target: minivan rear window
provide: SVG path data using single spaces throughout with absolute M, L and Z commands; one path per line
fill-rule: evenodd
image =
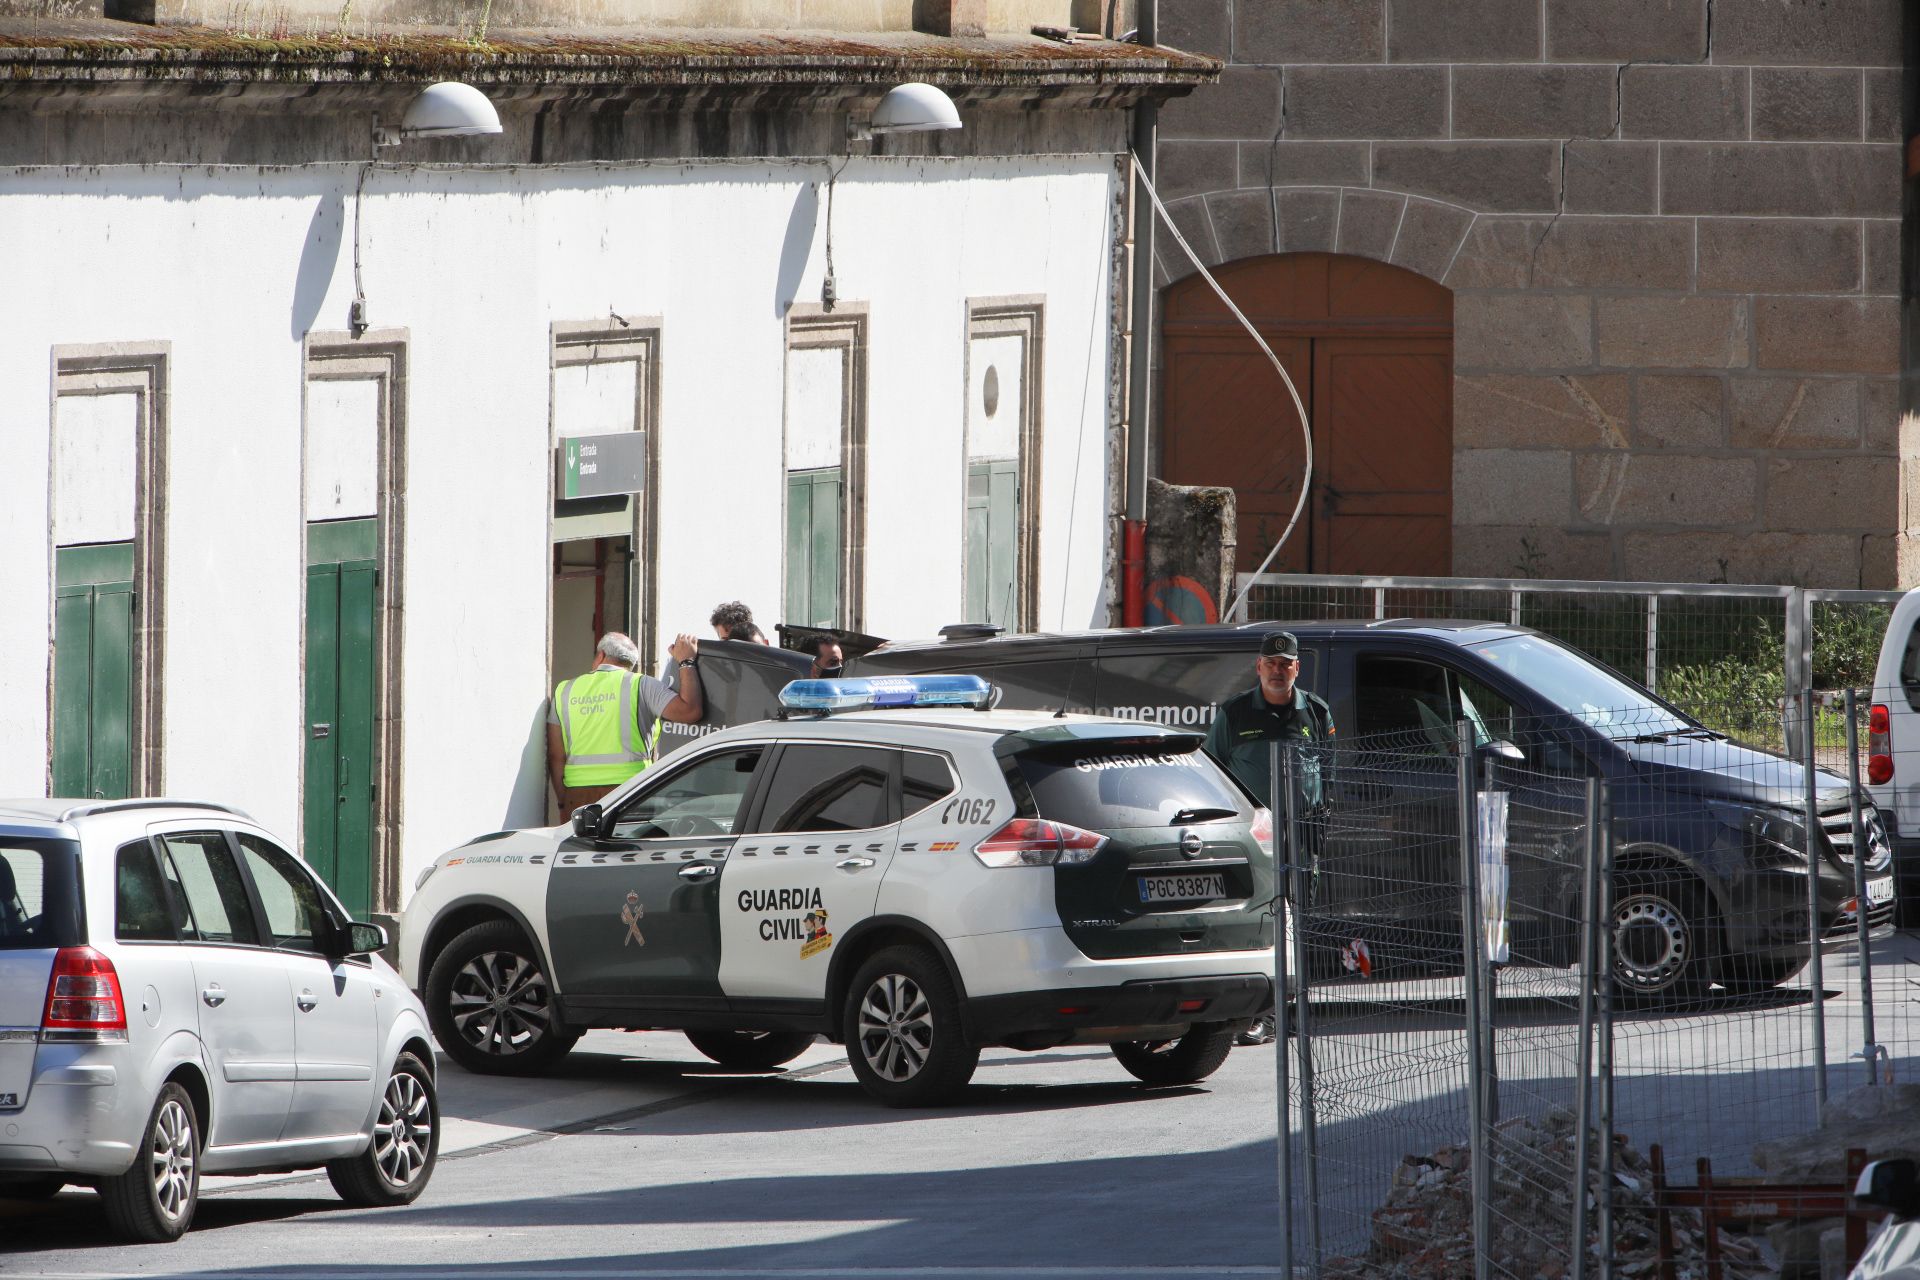
M 1181 823 L 1253 816 L 1247 798 L 1192 739 L 1172 739 L 1166 746 L 1095 743 L 1080 745 L 1058 744 L 1014 756 L 1012 767 L 1029 790 L 1036 815 L 1094 831 L 1172 825 L 1179 815 Z
M 40 949 L 79 945 L 85 941 L 81 915 L 77 849 L 70 842 L 23 840 L 0 837 L 0 950 Z

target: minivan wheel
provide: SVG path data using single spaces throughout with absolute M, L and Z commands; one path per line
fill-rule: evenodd
M 139 1243 L 167 1243 L 177 1240 L 190 1226 L 197 1203 L 201 1143 L 193 1103 L 183 1087 L 170 1081 L 161 1088 L 143 1134 L 133 1166 L 121 1175 L 100 1181 L 99 1188 L 110 1230 L 123 1240 Z
M 1177 1040 L 1120 1042 L 1110 1045 L 1115 1057 L 1128 1072 L 1147 1085 L 1161 1087 L 1190 1084 L 1209 1077 L 1225 1062 L 1234 1044 L 1234 1023 L 1197 1024 Z
M 582 1034 L 556 1022 L 551 986 L 532 944 L 512 921 L 494 920 L 474 926 L 457 936 L 433 963 L 426 986 L 425 1001 L 431 1027 L 440 1046 L 462 1067 L 480 1074 L 523 1075 L 542 1073 L 572 1048 Z
M 1636 1005 L 1675 1004 L 1698 1000 L 1705 995 L 1712 975 L 1711 929 L 1700 907 L 1697 890 L 1671 877 L 1631 875 L 1622 878 L 1616 889 L 1613 916 L 1612 970 L 1617 993 L 1623 1002 Z
M 778 1032 L 689 1030 L 684 1033 L 695 1049 L 716 1063 L 736 1070 L 763 1071 L 776 1069 L 795 1058 L 814 1042 L 815 1036 L 808 1033 L 786 1033 Z
M 862 1087 L 879 1102 L 892 1107 L 932 1106 L 951 1099 L 969 1082 L 978 1064 L 979 1047 L 966 1042 L 961 1024 L 960 1003 L 955 986 L 942 961 L 919 947 L 901 946 L 881 950 L 861 965 L 849 987 L 842 1011 L 842 1026 L 850 1063 Z
M 436 1166 L 440 1127 L 437 1094 L 429 1069 L 415 1054 L 402 1053 L 396 1061 L 382 1093 L 369 1146 L 361 1155 L 326 1163 L 328 1178 L 345 1203 L 361 1207 L 389 1207 L 411 1203 L 423 1192 Z

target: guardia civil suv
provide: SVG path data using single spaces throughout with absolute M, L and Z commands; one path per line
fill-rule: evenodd
M 1203 751 L 1197 734 L 1104 718 L 986 710 L 993 690 L 977 677 L 948 675 L 890 680 L 795 681 L 782 694 L 785 718 L 727 728 L 679 750 L 561 828 L 495 833 L 447 853 L 426 872 L 400 926 L 402 971 L 423 996 L 440 1046 L 472 1071 L 519 1074 L 549 1068 L 590 1027 L 682 1030 L 702 1054 L 737 1069 L 774 1069 L 822 1035 L 844 1044 L 857 1079 L 886 1105 L 932 1105 L 965 1086 L 985 1045 L 1035 1051 L 1065 1044 L 1110 1045 L 1122 1066 L 1148 1084 L 1201 1080 L 1224 1062 L 1235 1034 L 1272 999 L 1271 832 L 1268 817 Z
M 202 1174 L 260 1173 L 323 1167 L 343 1199 L 360 1206 L 405 1205 L 427 1186 L 438 1150 L 437 1096 L 424 1010 L 377 952 L 388 942 L 379 926 L 354 923 L 323 883 L 272 834 L 225 806 L 174 800 L 0 800 L 0 1198 L 47 1198 L 68 1185 L 95 1187 L 113 1232 L 134 1241 L 170 1242 L 191 1225 Z

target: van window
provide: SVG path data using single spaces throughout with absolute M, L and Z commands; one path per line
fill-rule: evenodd
M 1917 622 L 1907 639 L 1901 663 L 1899 675 L 1904 694 L 1910 708 L 1920 712 L 1920 622 Z
M 116 889 L 115 938 L 125 941 L 175 941 L 177 937 L 174 909 L 149 841 L 141 840 L 121 847 L 116 854 Z
M 1454 739 L 1455 712 L 1446 669 L 1434 663 L 1398 657 L 1361 655 L 1357 661 L 1355 683 L 1356 734 L 1363 739 L 1396 734 L 1418 748 L 1449 750 Z
M 1130 744 L 1050 744 L 1044 750 L 1022 752 L 1011 764 L 1032 800 L 1030 805 L 1018 786 L 1014 788 L 1018 811 L 1095 831 L 1170 825 L 1181 811 L 1223 811 L 1244 820 L 1253 816 L 1248 799 L 1192 739 L 1175 738 L 1164 746 Z
M 1100 661 L 1100 713 L 1205 732 L 1218 704 L 1254 686 L 1255 649 L 1248 648 L 1222 652 L 1104 652 Z M 1318 695 L 1321 672 L 1318 649 L 1302 646 L 1298 685 Z
M 10 839 L 0 847 L 0 950 L 40 949 L 81 944 L 86 939 L 81 926 L 77 851 L 70 842 Z
M 162 837 L 175 890 L 183 895 L 190 917 L 182 932 L 184 937 L 205 942 L 232 942 L 252 944 L 258 942 L 251 906 L 238 868 L 221 832 L 170 833 Z

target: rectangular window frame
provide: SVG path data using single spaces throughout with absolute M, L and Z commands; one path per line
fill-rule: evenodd
M 844 350 L 840 466 L 841 499 L 838 579 L 839 602 L 834 625 L 850 631 L 864 631 L 867 494 L 868 384 L 869 313 L 865 303 L 838 303 L 830 313 L 818 305 L 796 304 L 787 312 L 783 384 L 781 462 L 780 576 L 783 614 L 788 612 L 784 598 L 788 553 L 787 476 L 798 473 L 787 470 L 789 416 L 786 388 L 791 353 L 795 350 L 837 348 Z
M 963 361 L 960 455 L 963 506 L 959 566 L 959 608 L 965 617 L 968 552 L 964 511 L 972 467 L 969 432 L 973 342 L 979 337 L 1018 336 L 1024 339 L 1017 474 L 1019 487 L 1015 561 L 1015 607 L 1012 631 L 1023 633 L 1036 629 L 1039 613 L 1039 522 L 1043 490 L 1042 481 L 1044 336 L 1045 298 L 1038 294 L 968 299 Z

